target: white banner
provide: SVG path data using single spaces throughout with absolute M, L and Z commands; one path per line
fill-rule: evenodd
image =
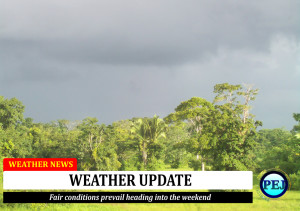
M 148 189 L 157 190 L 174 190 L 187 189 L 191 190 L 216 189 L 233 189 L 243 189 L 248 190 L 253 188 L 253 175 L 252 171 L 5 171 L 3 174 L 3 189 L 27 189 L 70 190 L 81 189 L 89 190 L 93 189 L 104 190 L 144 190 Z

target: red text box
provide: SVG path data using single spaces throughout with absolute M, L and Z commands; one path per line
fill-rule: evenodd
M 77 159 L 75 158 L 4 158 L 3 161 L 3 171 L 77 171 Z

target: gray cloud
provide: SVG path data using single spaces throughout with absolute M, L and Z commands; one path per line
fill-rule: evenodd
M 198 60 L 200 56 L 209 53 L 214 53 L 220 46 L 231 48 L 254 48 L 262 50 L 268 47 L 268 42 L 273 34 L 279 32 L 298 37 L 299 31 L 297 27 L 300 16 L 298 15 L 299 1 L 275 1 L 253 1 L 249 2 L 237 1 L 153 1 L 142 4 L 142 1 L 96 1 L 72 1 L 72 5 L 55 1 L 48 2 L 32 1 L 32 3 L 11 1 L 3 7 L 1 13 L 3 37 L 10 39 L 15 38 L 16 40 L 10 43 L 10 49 L 14 50 L 11 46 L 21 46 L 24 41 L 42 55 L 56 60 L 90 62 L 109 64 L 151 64 L 155 65 L 184 63 L 193 60 Z
M 264 122 L 266 127 L 293 126 L 292 113 L 298 111 L 300 103 L 296 96 L 299 92 L 299 14 L 300 2 L 295 0 L 241 1 L 234 0 L 222 1 L 125 1 L 80 1 L 64 2 L 56 0 L 52 1 L 1 1 L 0 15 L 0 94 L 9 97 L 18 97 L 27 106 L 26 115 L 34 117 L 38 121 L 47 121 L 64 118 L 73 120 L 93 116 L 106 123 L 135 116 L 167 115 L 182 101 L 194 96 L 198 96 L 213 99 L 212 91 L 215 84 L 225 82 L 255 84 L 261 91 L 255 103 L 253 112 Z

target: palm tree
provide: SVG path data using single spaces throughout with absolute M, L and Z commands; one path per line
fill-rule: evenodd
M 154 144 L 159 140 L 166 137 L 165 133 L 167 126 L 162 119 L 159 119 L 156 115 L 152 118 L 140 118 L 133 123 L 132 125 L 131 132 L 136 136 L 139 141 L 140 147 L 141 153 L 142 151 L 142 156 L 144 168 L 147 168 L 148 156 L 148 149 L 149 145 Z

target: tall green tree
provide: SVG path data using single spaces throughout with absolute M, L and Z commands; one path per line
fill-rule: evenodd
M 117 170 L 121 165 L 117 158 L 116 149 L 116 144 L 112 142 L 107 133 L 107 129 L 105 125 L 101 125 L 97 124 L 98 120 L 95 118 L 87 117 L 89 118 L 84 119 L 80 125 L 78 125 L 78 129 L 82 132 L 81 133 L 78 138 L 78 146 L 79 151 L 77 156 L 82 169 L 87 170 Z
M 166 133 L 166 137 L 167 137 L 164 143 L 165 143 L 166 149 L 164 155 L 165 153 L 165 163 L 171 165 L 171 168 L 187 167 L 189 162 L 194 154 L 190 153 L 187 149 L 187 146 L 191 137 L 190 134 L 188 124 L 184 122 L 180 122 L 173 124 L 169 125 L 168 129 Z
M 209 149 L 215 144 L 216 140 L 213 135 L 214 127 L 212 120 L 212 116 L 214 115 L 215 111 L 213 104 L 206 100 L 202 98 L 198 97 L 194 97 L 189 100 L 182 102 L 176 108 L 174 113 L 172 113 L 165 118 L 166 121 L 170 123 L 174 122 L 183 121 L 187 121 L 190 123 L 191 135 L 190 140 L 189 138 L 190 143 L 188 146 L 189 151 L 195 154 L 197 160 L 201 160 L 201 167 L 203 172 L 205 169 L 205 163 L 208 158 Z
M 21 124 L 24 119 L 23 120 L 24 105 L 18 100 L 16 98 L 6 99 L 2 96 L 0 96 L 0 155 L 8 157 L 8 156 L 12 156 L 14 150 L 16 152 L 17 148 L 21 150 L 21 146 L 20 143 L 24 142 L 22 141 L 24 137 L 24 133 L 22 130 L 18 130 L 21 126 Z
M 17 126 L 17 124 L 20 124 L 23 120 L 23 115 L 25 107 L 22 103 L 22 102 L 16 99 L 17 98 L 6 99 L 2 96 L 0 96 L 0 122 L 2 125 L 3 129 L 5 129 L 11 126 Z
M 283 170 L 288 174 L 292 173 L 297 172 L 297 168 L 300 164 L 299 159 L 297 164 L 297 148 L 299 154 L 299 143 L 297 147 L 297 145 L 295 141 L 297 137 L 293 137 L 292 133 L 284 129 L 279 128 L 277 129 L 264 129 L 259 131 L 257 139 L 257 146 L 255 147 L 255 151 L 257 167 L 257 171 L 260 172 L 267 169 L 275 168 L 279 168 Z
M 131 132 L 131 128 L 132 122 L 131 120 L 122 120 L 120 121 L 114 122 L 111 127 L 111 131 L 110 135 L 109 135 L 111 139 L 114 139 L 117 146 L 117 151 L 118 159 L 121 164 L 121 166 L 119 170 L 138 170 L 138 166 L 140 161 L 139 158 L 139 147 L 134 138 L 134 136 Z
M 214 100 L 216 110 L 218 111 L 214 119 L 216 128 L 215 134 L 218 140 L 218 141 L 212 152 L 214 161 L 213 164 L 214 168 L 218 170 L 245 170 L 254 167 L 254 155 L 251 150 L 255 147 L 256 128 L 263 124 L 259 121 L 255 121 L 254 115 L 250 114 L 250 102 L 254 100 L 258 92 L 258 90 L 248 86 L 235 85 L 231 85 L 227 83 L 223 84 L 217 84 L 214 88 L 214 93 L 217 94 Z
M 298 124 L 294 126 L 291 132 L 298 138 L 300 138 L 300 113 L 294 113 L 293 116 L 294 119 L 297 123 Z

